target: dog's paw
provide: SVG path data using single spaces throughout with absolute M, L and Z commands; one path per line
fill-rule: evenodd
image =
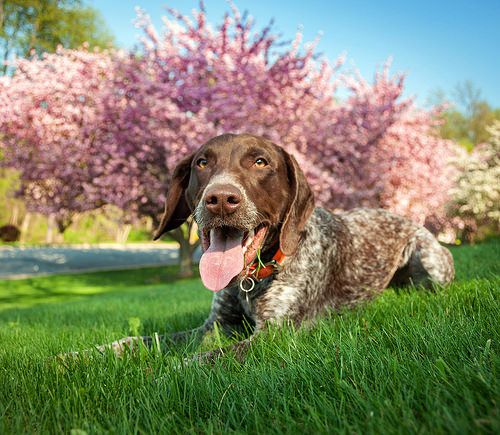
M 130 356 L 138 352 L 140 345 L 147 345 L 143 337 L 125 337 L 108 344 L 96 346 L 91 349 L 58 354 L 56 358 L 61 361 L 65 361 L 79 358 L 83 356 L 98 355 L 102 355 L 111 350 L 117 357 L 121 358 L 124 356 Z

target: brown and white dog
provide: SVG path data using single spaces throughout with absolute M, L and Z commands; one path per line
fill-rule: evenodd
M 213 329 L 215 324 L 225 332 L 244 331 L 249 324 L 255 334 L 269 321 L 289 320 L 298 325 L 322 312 L 369 299 L 389 286 L 412 284 L 416 286 L 447 285 L 454 277 L 453 259 L 449 251 L 440 245 L 430 232 L 414 222 L 384 210 L 356 209 L 340 214 L 334 214 L 323 208 L 315 208 L 313 193 L 294 157 L 267 139 L 246 134 L 226 134 L 212 139 L 179 163 L 174 172 L 163 216 L 155 238 L 179 226 L 191 215 L 198 224 L 203 252 L 200 262 L 200 275 L 205 286 L 215 292 L 210 313 L 204 324 L 193 330 L 161 337 L 163 343 L 184 338 L 195 331 L 201 335 Z M 128 337 L 99 348 L 112 347 L 119 355 L 124 346 L 140 342 L 150 346 L 154 345 L 152 337 Z M 219 355 L 219 350 L 197 356 L 205 361 Z M 240 352 L 249 343 L 248 339 L 231 347 Z

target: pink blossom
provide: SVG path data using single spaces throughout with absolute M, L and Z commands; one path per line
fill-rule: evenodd
M 12 78 L 2 77 L 0 81 L 0 132 L 5 163 L 17 168 L 21 175 L 20 193 L 32 209 L 46 214 L 56 213 L 63 221 L 74 212 L 94 209 L 108 203 L 123 209 L 128 220 L 145 215 L 156 218 L 161 211 L 172 171 L 178 161 L 216 134 L 245 132 L 266 136 L 296 155 L 314 189 L 318 203 L 339 210 L 360 206 L 385 207 L 423 223 L 431 216 L 444 216 L 442 209 L 450 183 L 447 161 L 452 152 L 449 142 L 441 140 L 434 129 L 440 112 L 415 109 L 411 100 L 403 98 L 404 75 L 390 75 L 388 63 L 369 83 L 356 72 L 343 72 L 344 56 L 331 62 L 315 54 L 316 42 L 303 45 L 301 32 L 289 45 L 280 44 L 270 25 L 256 32 L 254 23 L 232 7 L 232 15 L 227 15 L 216 25 L 207 24 L 203 9 L 189 18 L 169 9 L 161 34 L 154 28 L 145 12 L 138 10 L 137 25 L 143 32 L 139 54 L 113 51 L 64 50 L 39 58 L 15 60 L 17 70 Z M 349 90 L 346 98 L 338 98 L 339 87 Z

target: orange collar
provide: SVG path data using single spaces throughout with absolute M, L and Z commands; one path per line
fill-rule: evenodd
M 285 256 L 281 251 L 278 247 L 277 251 L 270 262 L 265 264 L 263 268 L 259 262 L 249 267 L 249 275 L 252 275 L 259 280 L 261 280 L 271 275 L 276 272 L 277 266 L 281 264 L 285 257 Z

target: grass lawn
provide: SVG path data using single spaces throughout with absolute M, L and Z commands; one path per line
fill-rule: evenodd
M 192 344 L 163 356 L 146 352 L 120 361 L 111 354 L 81 358 L 61 364 L 53 355 L 86 348 L 132 334 L 146 334 L 172 332 L 198 326 L 208 314 L 212 293 L 203 288 L 198 278 L 173 281 L 174 269 L 152 269 L 48 277 L 15 281 L 0 281 L 0 433 L 63 433 L 257 433 L 500 433 L 500 355 L 499 351 L 500 295 L 500 238 L 477 246 L 453 248 L 458 279 L 450 287 L 432 292 L 414 289 L 385 292 L 380 298 L 353 311 L 333 314 L 312 328 L 294 332 L 289 328 L 275 329 L 255 341 L 245 363 L 239 363 L 229 356 L 210 367 L 177 368 L 182 357 L 195 350 Z M 211 347 L 222 344 L 220 338 L 214 337 Z

